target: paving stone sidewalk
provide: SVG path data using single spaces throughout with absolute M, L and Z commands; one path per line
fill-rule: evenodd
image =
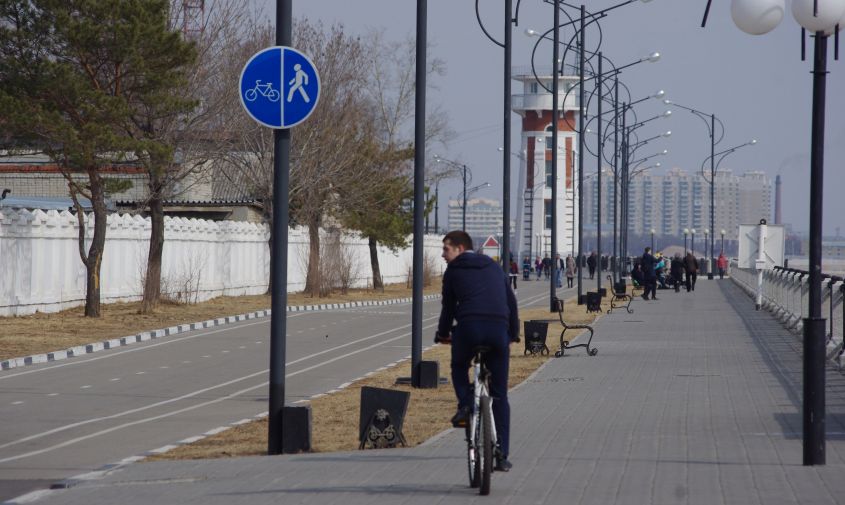
M 659 301 L 635 301 L 633 315 L 620 310 L 602 318 L 596 328 L 597 357 L 588 357 L 582 348 L 550 362 L 512 394 L 512 472 L 494 475 L 492 495 L 480 497 L 467 487 L 463 437 L 455 429 L 417 449 L 179 462 L 135 463 L 105 476 L 42 496 L 36 504 L 293 504 L 419 504 L 476 502 L 526 504 L 845 504 L 845 379 L 833 368 L 828 372 L 827 466 L 801 467 L 800 343 L 765 312 L 754 312 L 753 302 L 729 281 L 700 281 L 694 293 L 658 291 Z

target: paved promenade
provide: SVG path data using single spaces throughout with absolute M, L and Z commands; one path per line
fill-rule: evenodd
M 729 281 L 701 280 L 694 293 L 658 291 L 659 301 L 634 301 L 634 315 L 619 311 L 603 317 L 596 326 L 597 357 L 588 357 L 582 348 L 550 362 L 512 394 L 512 472 L 495 474 L 490 497 L 479 497 L 466 486 L 463 434 L 454 429 L 419 448 L 399 450 L 252 458 L 207 461 L 131 464 L 98 479 L 42 495 L 36 504 L 127 504 L 169 503 L 194 504 L 418 504 L 474 502 L 528 504 L 765 504 L 845 504 L 845 383 L 838 371 L 828 372 L 827 466 L 801 467 L 800 343 L 765 312 L 754 312 L 753 302 Z

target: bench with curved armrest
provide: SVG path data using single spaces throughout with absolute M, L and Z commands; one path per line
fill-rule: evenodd
M 633 300 L 632 294 L 627 293 L 626 289 L 618 290 L 617 289 L 622 286 L 618 286 L 614 283 L 611 275 L 607 275 L 607 279 L 609 283 L 613 288 L 612 291 L 612 297 L 610 303 L 610 308 L 606 311 L 609 315 L 614 308 L 625 308 L 628 313 L 634 313 L 630 306 Z
M 594 331 L 591 325 L 587 324 L 571 324 L 566 322 L 563 317 L 564 309 L 564 301 L 561 299 L 555 299 L 555 307 L 558 314 L 560 323 L 563 327 L 560 337 L 560 345 L 559 350 L 555 352 L 555 357 L 563 357 L 565 350 L 583 346 L 589 356 L 595 356 L 599 350 L 590 347 L 591 341 L 593 337 Z M 564 340 L 564 335 L 567 330 L 574 330 L 577 329 L 585 329 L 589 331 L 589 336 L 588 341 L 584 344 L 580 344 L 570 345 L 568 341 Z

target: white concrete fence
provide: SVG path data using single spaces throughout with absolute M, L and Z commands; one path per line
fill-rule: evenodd
M 809 315 L 809 273 L 802 271 L 777 267 L 772 270 L 764 270 L 761 308 L 770 312 L 788 329 L 797 335 L 802 335 L 803 319 Z M 834 359 L 841 364 L 843 337 L 845 330 L 843 326 L 843 312 L 845 308 L 845 285 L 842 278 L 826 276 L 822 281 L 822 317 L 826 318 L 827 352 L 828 359 Z M 757 296 L 757 273 L 755 269 L 738 268 L 736 264 L 732 263 L 732 279 L 753 298 Z
M 78 253 L 79 226 L 75 215 L 65 211 L 4 211 L 0 215 L 0 316 L 31 314 L 37 312 L 54 312 L 85 303 L 85 270 Z M 267 226 L 259 224 L 229 221 L 220 222 L 166 217 L 162 273 L 163 289 L 171 296 L 200 302 L 222 295 L 232 296 L 265 293 L 268 284 L 270 259 Z M 105 252 L 101 272 L 101 299 L 103 303 L 138 300 L 141 296 L 151 227 L 149 219 L 134 215 L 108 215 Z M 304 290 L 309 245 L 307 228 L 290 229 L 288 260 L 288 292 Z M 350 264 L 353 275 L 352 287 L 365 287 L 372 284 L 367 240 L 344 233 L 340 239 L 342 253 Z M 412 247 L 394 253 L 380 246 L 379 261 L 384 283 L 406 282 L 412 263 Z M 430 235 L 425 238 L 425 255 L 436 276 L 445 268 L 439 258 L 442 237 Z M 92 233 L 93 215 L 88 214 L 86 232 L 90 239 Z

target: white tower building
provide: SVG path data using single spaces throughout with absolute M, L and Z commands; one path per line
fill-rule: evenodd
M 552 94 L 553 72 L 549 69 L 543 72 L 537 69 L 537 78 L 530 68 L 514 68 L 513 79 L 522 83 L 524 92 L 512 96 L 512 109 L 522 117 L 522 126 L 518 191 L 519 199 L 517 210 L 516 234 L 513 248 L 516 258 L 543 256 L 551 253 L 552 193 L 552 155 L 557 156 L 558 176 L 557 185 L 557 251 L 563 256 L 577 251 L 577 199 L 580 195 L 573 176 L 577 158 L 576 113 L 578 76 L 559 76 L 558 153 L 552 153 Z

